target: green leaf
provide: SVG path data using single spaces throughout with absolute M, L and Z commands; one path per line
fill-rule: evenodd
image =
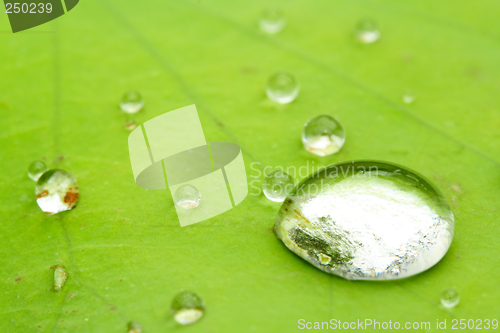
M 258 31 L 257 20 L 267 1 L 88 1 L 55 21 L 24 32 L 11 34 L 6 15 L 0 15 L 0 111 L 2 122 L 0 162 L 1 300 L 0 330 L 6 332 L 125 332 L 128 321 L 140 321 L 146 333 L 180 329 L 169 314 L 170 301 L 181 290 L 195 291 L 206 300 L 206 316 L 185 331 L 222 332 L 287 332 L 297 329 L 299 319 L 310 321 L 374 319 L 389 322 L 430 322 L 434 331 L 438 320 L 467 319 L 495 319 L 500 295 L 498 257 L 500 174 L 500 102 L 497 91 L 500 84 L 498 2 L 492 1 L 320 1 L 280 1 L 288 22 L 282 33 L 270 36 Z M 404 165 L 428 177 L 446 195 L 456 215 L 455 241 L 441 262 L 426 272 L 404 280 L 379 283 L 348 281 L 323 273 L 288 251 L 271 230 L 279 206 L 257 193 L 265 166 L 317 167 L 352 159 L 380 159 Z M 125 117 L 117 105 L 122 93 L 137 88 L 145 96 L 146 108 L 134 117 L 138 124 L 171 110 L 196 103 L 207 141 L 230 141 L 241 146 L 246 164 L 250 195 L 237 207 L 210 220 L 180 228 L 169 191 L 145 190 L 134 184 L 128 153 Z M 66 169 L 80 182 L 80 200 L 75 210 L 46 217 L 34 201 L 34 184 L 26 175 L 27 166 L 35 159 L 44 159 L 50 167 Z M 304 151 L 300 141 L 302 125 L 317 114 L 331 114 L 343 122 L 348 138 L 340 153 L 323 159 Z M 280 69 L 294 73 L 302 87 L 296 102 L 280 107 L 268 101 L 263 89 L 267 77 Z M 359 45 L 354 39 L 354 27 L 364 17 L 371 17 L 381 26 L 381 39 L 373 45 Z M 444 309 L 439 303 L 440 293 L 451 286 L 461 293 L 461 303 L 454 309 Z M 69 276 L 61 292 L 54 293 L 52 265 L 64 265 Z M 415 92 L 416 102 L 407 106 L 400 98 L 408 88 Z

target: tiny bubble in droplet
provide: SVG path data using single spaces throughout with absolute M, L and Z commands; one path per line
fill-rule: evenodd
M 200 204 L 201 198 L 201 194 L 198 189 L 194 185 L 186 184 L 181 186 L 175 191 L 174 196 L 174 202 L 180 207 L 187 209 L 192 209 L 198 207 Z
M 266 86 L 265 91 L 269 99 L 275 102 L 282 104 L 286 104 L 291 102 L 295 100 L 299 92 L 300 88 L 298 83 L 294 76 L 288 73 L 284 72 L 278 72 L 270 77 L 267 82 Z
M 144 101 L 140 93 L 134 90 L 133 90 L 126 92 L 123 96 L 121 101 L 120 102 L 120 108 L 125 112 L 131 114 L 139 112 L 142 109 L 144 105 Z
M 441 299 L 440 300 L 442 305 L 448 308 L 451 308 L 457 306 L 460 301 L 460 296 L 458 292 L 454 289 L 453 288 L 449 288 L 449 289 L 444 290 L 441 295 Z
M 31 163 L 28 168 L 28 175 L 32 180 L 37 181 L 43 173 L 47 171 L 48 169 L 47 165 L 42 161 L 38 160 Z
M 306 150 L 318 156 L 325 156 L 337 153 L 343 147 L 346 136 L 343 126 L 336 118 L 328 115 L 321 115 L 308 120 L 304 126 L 302 133 L 302 142 Z
M 275 34 L 283 30 L 286 22 L 285 17 L 283 13 L 280 9 L 276 8 L 266 8 L 262 13 L 261 17 L 259 21 L 259 26 L 261 30 L 267 33 L 271 34 Z
M 263 191 L 265 195 L 269 200 L 277 202 L 283 202 L 287 196 L 291 193 L 294 187 L 294 181 L 292 176 L 285 172 L 280 170 L 278 170 L 268 174 L 265 178 L 263 184 Z
M 184 325 L 192 324 L 198 321 L 204 314 L 205 310 L 205 306 L 203 301 L 201 297 L 197 294 L 190 292 L 186 291 L 180 293 L 176 295 L 172 301 L 171 308 L 171 313 L 177 323 Z
M 376 42 L 380 37 L 380 32 L 375 22 L 369 19 L 365 19 L 360 21 L 357 26 L 356 31 L 356 36 L 359 41 L 364 44 L 370 44 Z

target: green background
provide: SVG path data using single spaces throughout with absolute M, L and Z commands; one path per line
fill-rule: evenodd
M 257 19 L 268 1 L 163 1 L 87 0 L 56 21 L 12 35 L 6 13 L 0 14 L 0 112 L 1 116 L 0 231 L 0 331 L 5 332 L 125 332 L 128 320 L 140 320 L 146 332 L 176 331 L 195 332 L 288 332 L 297 330 L 297 321 L 361 320 L 431 322 L 434 332 L 436 320 L 469 319 L 492 319 L 498 316 L 500 291 L 498 199 L 500 195 L 500 64 L 499 1 L 462 1 L 322 1 L 296 0 L 275 3 L 286 13 L 287 25 L 279 35 L 268 36 L 258 30 Z M 447 197 L 456 215 L 455 239 L 447 255 L 433 269 L 408 279 L 386 282 L 353 282 L 325 274 L 288 251 L 271 230 L 279 205 L 260 196 L 250 195 L 235 208 L 219 216 L 181 229 L 168 191 L 143 190 L 134 184 L 129 158 L 124 115 L 117 106 L 122 93 L 135 88 L 143 94 L 147 105 L 135 118 L 138 124 L 171 110 L 196 103 L 207 141 L 230 141 L 242 146 L 249 182 L 256 179 L 263 167 L 321 165 L 355 159 L 378 159 L 402 164 L 428 177 Z M 80 184 L 80 200 L 75 210 L 47 217 L 34 201 L 34 184 L 26 175 L 27 166 L 35 159 L 44 159 L 51 168 L 62 168 L 73 174 Z M 336 116 L 346 126 L 347 142 L 340 153 L 323 159 L 305 152 L 300 141 L 301 128 L 307 119 L 324 113 Z M 192 290 L 203 296 L 207 309 L 204 319 L 188 328 L 177 325 L 168 314 L 171 298 L 181 290 Z M 302 87 L 295 102 L 281 107 L 267 100 L 263 88 L 267 78 L 279 69 L 294 73 Z M 374 45 L 359 45 L 352 36 L 356 23 L 365 16 L 377 20 L 383 37 Z M 443 309 L 438 302 L 442 289 L 456 287 L 463 299 L 455 309 Z M 54 264 L 64 264 L 69 273 L 68 280 L 61 293 L 51 292 Z M 408 106 L 400 99 L 407 89 L 412 89 L 417 100 Z

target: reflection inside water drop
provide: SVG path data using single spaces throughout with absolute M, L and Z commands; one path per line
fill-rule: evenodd
M 302 183 L 285 200 L 279 212 L 275 227 L 277 235 L 288 248 L 321 270 L 352 280 L 395 279 L 410 276 L 426 270 L 435 264 L 444 256 L 450 245 L 453 237 L 454 223 L 453 214 L 444 196 L 423 177 L 403 167 L 383 162 L 369 161 L 350 162 L 330 166 L 318 172 Z
M 320 115 L 309 120 L 304 126 L 302 134 L 302 142 L 306 150 L 318 156 L 327 156 L 338 152 L 343 147 L 346 136 L 343 126 L 337 119 L 328 115 Z

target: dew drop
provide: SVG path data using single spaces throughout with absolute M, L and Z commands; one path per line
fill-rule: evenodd
M 201 297 L 194 293 L 185 291 L 187 292 L 182 292 L 176 295 L 172 301 L 171 308 L 171 313 L 177 323 L 184 325 L 192 324 L 198 321 L 204 314 L 205 310 L 205 306 L 203 301 Z
M 79 197 L 79 190 L 77 180 L 70 174 L 64 170 L 54 169 L 46 172 L 38 179 L 35 191 L 37 202 L 39 206 L 45 214 L 50 215 L 69 210 L 75 208 Z
M 177 205 L 185 209 L 192 209 L 198 207 L 200 203 L 201 199 L 201 194 L 195 186 L 188 184 L 180 186 L 175 192 L 174 195 L 174 200 Z
M 272 172 L 265 177 L 263 184 L 263 191 L 265 195 L 269 200 L 277 202 L 283 202 L 287 196 L 287 195 L 291 193 L 294 187 L 294 181 L 292 177 L 287 173 L 278 169 L 277 171 Z
M 460 295 L 459 294 L 455 289 L 451 288 L 444 290 L 441 295 L 441 304 L 446 307 L 449 308 L 455 307 L 459 303 L 460 299 Z
M 359 22 L 356 29 L 356 36 L 358 40 L 362 43 L 366 44 L 370 44 L 376 42 L 380 37 L 380 32 L 375 22 L 371 20 L 367 19 Z
M 143 107 L 144 105 L 144 101 L 140 93 L 136 91 L 132 90 L 127 92 L 123 95 L 121 102 L 120 100 L 120 108 L 125 112 L 131 114 L 139 112 Z
M 299 85 L 294 76 L 288 73 L 284 72 L 278 72 L 270 77 L 267 82 L 265 91 L 269 99 L 270 99 L 281 104 L 286 104 L 291 102 L 296 99 L 299 92 Z
M 306 150 L 318 156 L 327 156 L 338 152 L 343 147 L 346 136 L 343 126 L 337 119 L 328 115 L 320 115 L 309 120 L 304 126 L 302 134 L 302 142 Z
M 134 130 L 137 126 L 136 122 L 132 120 L 133 121 L 128 121 L 124 123 L 124 126 L 125 130 L 131 131 Z
M 283 30 L 286 22 L 285 17 L 283 13 L 280 9 L 276 8 L 266 8 L 262 13 L 261 17 L 259 21 L 259 26 L 261 30 L 267 33 L 271 34 L 275 34 Z
M 453 214 L 444 196 L 430 182 L 420 175 L 403 167 L 384 162 L 370 161 L 336 163 L 318 171 L 303 182 L 286 198 L 279 211 L 275 226 L 276 234 L 289 249 L 319 269 L 352 280 L 386 280 L 408 277 L 428 269 L 438 262 L 446 253 L 452 242 L 454 227 L 454 219 Z
M 48 169 L 47 165 L 42 161 L 38 160 L 31 163 L 28 168 L 28 175 L 32 180 L 37 181 L 43 173 L 47 171 Z
M 412 91 L 409 90 L 405 92 L 405 93 L 402 97 L 403 102 L 407 104 L 412 104 L 414 102 L 415 98 L 415 97 Z
M 127 332 L 130 333 L 142 333 L 142 326 L 139 322 L 135 321 L 132 321 L 127 324 Z
M 54 270 L 54 281 L 53 290 L 57 292 L 61 291 L 67 279 L 68 275 L 68 274 L 64 266 L 60 265 L 55 265 L 50 268 Z

